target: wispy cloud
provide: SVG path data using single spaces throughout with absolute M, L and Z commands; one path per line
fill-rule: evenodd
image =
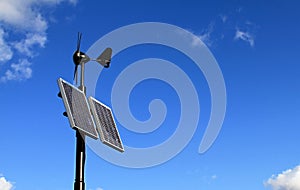
M 5 35 L 6 35 L 3 29 L 1 27 L 0 30 L 0 56 L 1 54 L 0 59 L 0 63 L 6 62 L 7 61 L 11 59 L 13 55 L 13 53 L 10 46 L 7 43 L 5 39 Z
M 3 23 L 8 24 L 16 28 L 29 31 L 40 32 L 44 32 L 47 28 L 47 23 L 45 20 L 41 15 L 41 13 L 33 9 L 33 6 L 36 2 L 32 0 L 25 1 L 19 0 L 2 0 L 0 3 L 1 10 L 0 15 L 0 19 Z
M 13 187 L 12 183 L 6 180 L 5 177 L 0 177 L 0 190 L 12 190 Z
M 272 177 L 267 180 L 264 184 L 266 187 L 270 187 L 274 190 L 299 190 L 300 188 L 300 165 L 296 167 L 295 168 L 286 170 L 281 173 L 276 175 L 272 175 Z
M 207 28 L 201 32 L 201 34 L 197 36 L 201 39 L 199 40 L 203 41 L 206 45 L 211 46 L 213 42 L 213 41 L 211 37 L 212 32 L 213 34 L 214 28 L 214 24 L 215 26 L 214 22 L 211 22 Z
M 45 45 L 47 38 L 46 36 L 41 34 L 35 33 L 29 33 L 31 34 L 27 34 L 25 39 L 23 39 L 20 41 L 13 44 L 15 49 L 19 52 L 29 57 L 33 57 L 34 55 L 34 53 L 33 48 L 36 46 L 43 48 L 45 47 Z
M 217 175 L 212 175 L 211 178 L 212 180 L 216 180 L 217 179 Z
M 220 15 L 220 17 L 223 23 L 225 23 L 227 21 L 228 17 L 227 15 Z
M 242 7 L 237 9 L 229 14 L 220 14 L 208 24 L 208 26 L 204 28 L 201 32 L 197 34 L 197 32 L 191 32 L 196 35 L 198 39 L 195 38 L 192 43 L 192 45 L 197 45 L 202 44 L 198 41 L 201 41 L 210 47 L 214 46 L 219 42 L 225 39 L 229 39 L 235 41 L 241 41 L 248 44 L 252 47 L 256 46 L 255 45 L 255 36 L 257 28 L 257 25 L 249 21 L 244 19 Z
M 41 11 L 44 6 L 54 6 L 63 2 L 67 2 L 73 5 L 77 4 L 77 0 L 1 0 L 0 3 L 1 10 L 0 11 L 0 62 L 2 66 L 6 63 L 10 64 L 9 68 L 1 79 L 2 82 L 12 80 L 24 80 L 30 78 L 32 71 L 30 67 L 30 61 L 34 56 L 38 55 L 38 48 L 44 48 L 47 41 L 48 20 L 43 15 Z M 13 62 L 18 62 L 17 64 Z
M 11 80 L 22 81 L 31 78 L 32 74 L 32 70 L 30 67 L 32 63 L 31 63 L 26 59 L 22 59 L 17 63 L 12 63 L 10 67 L 5 73 L 5 75 L 0 78 L 0 82 L 5 82 Z
M 103 188 L 99 187 L 94 190 L 103 190 Z M 94 189 L 90 189 L 88 190 L 92 190 Z M 0 190 L 1 190 L 1 189 L 0 188 Z
M 243 31 L 238 28 L 237 27 L 234 39 L 237 40 L 241 40 L 246 42 L 249 43 L 250 46 L 253 47 L 254 47 L 254 36 L 248 32 L 247 31 Z
M 216 25 L 214 21 L 212 21 L 208 26 L 199 33 L 197 33 L 191 30 L 189 30 L 194 36 L 191 44 L 193 47 L 198 46 L 202 46 L 204 44 L 210 47 L 214 45 L 215 41 L 217 41 L 219 37 L 217 33 L 216 32 L 216 28 L 215 30 Z

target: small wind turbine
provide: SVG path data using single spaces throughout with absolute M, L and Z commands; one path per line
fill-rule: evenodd
M 112 49 L 110 48 L 106 48 L 96 59 L 92 59 L 87 55 L 85 53 L 80 51 L 80 47 L 81 41 L 82 33 L 78 32 L 77 47 L 77 48 L 73 55 L 73 61 L 75 65 L 74 76 L 75 81 L 76 79 L 76 85 L 77 83 L 77 73 L 78 65 L 82 65 L 81 66 L 90 61 L 95 61 L 101 64 L 103 67 L 108 68 L 110 65 L 112 53 Z

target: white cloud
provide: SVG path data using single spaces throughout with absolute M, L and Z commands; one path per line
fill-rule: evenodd
M 241 40 L 249 43 L 249 44 L 252 48 L 254 45 L 254 36 L 249 33 L 250 32 L 243 31 L 237 28 L 236 31 L 234 39 L 237 40 Z
M 194 34 L 192 37 L 192 44 L 190 45 L 194 46 L 192 47 L 199 46 L 203 45 L 203 40 L 200 38 L 201 37 Z
M 27 56 L 32 57 L 34 56 L 34 52 L 33 52 L 32 48 L 36 45 L 43 48 L 45 45 L 47 39 L 45 35 L 37 34 L 36 34 L 31 33 L 26 35 L 26 38 L 21 41 L 14 44 L 14 47 L 21 53 L 22 53 Z
M 78 0 L 1 0 L 0 3 L 1 10 L 0 13 L 0 21 L 1 21 L 14 27 L 16 27 L 20 29 L 24 29 L 30 31 L 40 32 L 44 32 L 47 28 L 47 23 L 46 19 L 42 16 L 41 12 L 37 9 L 37 7 L 41 7 L 47 5 L 56 5 L 63 2 L 68 2 L 72 4 L 76 4 Z
M 195 38 L 193 41 L 192 45 L 199 45 L 199 40 L 200 39 L 203 42 L 208 46 L 210 47 L 214 46 L 217 42 L 222 40 L 227 37 L 230 36 L 234 35 L 234 40 L 241 40 L 247 43 L 252 47 L 254 47 L 255 43 L 254 33 L 255 33 L 256 26 L 253 22 L 246 21 L 245 20 L 243 24 L 234 23 L 236 22 L 234 16 L 228 17 L 230 16 L 224 15 L 219 15 L 219 16 L 216 20 L 211 21 L 207 28 L 205 28 L 198 36 L 197 34 L 198 40 Z M 237 25 L 241 25 L 242 30 L 238 27 L 237 26 Z M 232 32 L 236 32 L 234 33 L 232 35 Z
M 228 17 L 229 16 L 224 15 L 220 15 L 220 17 L 223 23 L 225 23 L 227 21 Z
M 102 190 L 104 189 L 99 187 L 94 190 Z M 92 190 L 94 189 L 90 189 L 88 190 Z M 1 190 L 1 189 L 0 188 L 0 190 Z
M 78 1 L 79 0 L 34 0 L 32 1 L 39 2 L 43 2 L 53 4 L 57 4 L 61 3 L 65 1 L 74 5 L 76 5 Z
M 214 24 L 215 23 L 211 22 L 208 27 L 208 28 L 203 31 L 202 32 L 199 36 L 198 34 L 198 36 L 201 40 L 202 41 L 208 46 L 211 46 L 213 42 L 212 38 L 211 40 L 211 35 L 214 30 Z M 196 45 L 197 45 L 196 42 L 198 41 L 193 41 L 193 44 Z
M 0 190 L 12 190 L 13 185 L 12 184 L 11 182 L 7 181 L 4 177 L 0 177 Z
M 215 47 L 219 41 L 225 40 L 229 38 L 232 40 L 232 35 L 235 41 L 240 40 L 248 44 L 253 48 L 255 44 L 255 35 L 259 27 L 254 23 L 248 20 L 243 19 L 243 20 L 239 19 L 245 17 L 244 12 L 242 8 L 238 8 L 238 9 L 232 12 L 225 14 L 219 14 L 216 18 L 211 21 L 209 25 L 205 28 L 197 35 L 207 46 L 211 47 Z M 199 41 L 195 37 L 192 44 L 195 45 L 199 45 Z
M 211 40 L 211 35 L 214 30 L 214 24 L 215 23 L 211 22 L 208 27 L 208 28 L 203 30 L 200 34 L 196 34 L 191 30 L 186 30 L 193 34 L 191 41 L 191 46 L 195 47 L 196 46 L 203 46 L 204 44 L 208 46 L 211 46 L 213 42 L 212 38 Z M 177 31 L 182 35 L 186 35 L 180 31 Z M 185 37 L 189 37 L 189 35 L 187 36 L 183 36 Z
M 6 71 L 5 76 L 1 77 L 1 81 L 16 80 L 23 80 L 31 77 L 31 71 L 29 62 L 27 60 L 37 55 L 38 48 L 44 48 L 47 40 L 47 36 L 48 22 L 41 9 L 46 6 L 54 6 L 59 4 L 65 2 L 75 5 L 78 0 L 0 0 L 0 8 L 1 6 L 0 15 L 0 62 L 4 63 L 12 60 L 18 60 L 18 64 L 13 63 L 10 65 L 11 69 Z M 13 50 L 18 52 L 18 54 L 14 54 Z
M 33 7 L 36 2 L 32 0 L 1 0 L 0 3 L 1 10 L 0 13 L 0 21 L 11 26 L 15 28 L 33 32 L 44 32 L 47 28 L 47 23 L 43 17 L 42 17 L 40 12 L 35 9 Z
M 211 178 L 213 180 L 217 179 L 217 175 L 212 175 Z
M 212 42 L 211 43 L 210 33 L 201 33 L 203 34 L 196 36 L 199 38 L 195 38 L 192 43 L 193 46 L 195 46 L 199 44 L 199 42 L 200 44 L 199 39 L 203 42 L 208 46 L 210 46 Z
M 5 38 L 5 33 L 3 29 L 1 27 L 0 30 L 0 63 L 3 62 L 5 62 L 11 59 L 13 55 L 13 53 L 10 46 L 6 43 Z
M 280 174 L 276 175 L 274 175 L 265 182 L 264 185 L 270 187 L 274 190 L 300 190 L 300 165 L 296 167 L 295 168 L 284 171 Z
M 5 82 L 11 80 L 15 80 L 20 81 L 25 80 L 31 78 L 32 74 L 32 69 L 30 68 L 31 64 L 28 60 L 24 59 L 23 60 L 19 60 L 19 63 L 15 64 L 16 63 L 11 64 L 11 68 L 5 72 L 5 75 L 0 78 L 0 82 Z

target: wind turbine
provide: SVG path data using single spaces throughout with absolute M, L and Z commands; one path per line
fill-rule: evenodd
M 75 79 L 77 85 L 77 78 L 78 72 L 77 74 L 78 66 L 79 65 L 81 65 L 81 69 L 83 69 L 84 64 L 90 61 L 95 61 L 101 64 L 103 67 L 108 68 L 110 65 L 112 53 L 112 49 L 111 48 L 107 48 L 95 59 L 91 59 L 88 55 L 83 52 L 80 51 L 80 47 L 82 35 L 82 33 L 78 32 L 77 47 L 77 48 L 73 55 L 73 61 L 75 65 L 74 74 L 74 78 L 72 79 Z

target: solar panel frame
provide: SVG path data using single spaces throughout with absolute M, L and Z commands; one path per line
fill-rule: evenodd
M 92 97 L 89 97 L 88 100 L 91 110 L 93 116 L 96 124 L 96 128 L 99 134 L 101 142 L 120 152 L 124 152 L 124 149 L 122 141 L 114 119 L 113 114 L 110 108 L 106 105 Z M 101 117 L 98 113 L 97 110 L 97 106 L 101 106 L 105 111 L 107 113 L 102 113 L 107 117 L 103 120 L 107 120 L 101 122 Z M 105 126 L 106 127 L 108 128 L 106 130 Z M 105 123 L 108 122 L 109 124 Z
M 98 139 L 98 135 L 96 130 L 94 121 L 90 111 L 89 105 L 84 92 L 69 83 L 61 78 L 59 78 L 58 81 L 58 86 L 59 86 L 63 101 L 68 117 L 68 118 L 71 128 L 75 128 L 86 135 L 94 139 Z M 66 89 L 65 90 L 65 86 L 67 86 L 72 89 L 71 94 L 72 95 L 66 93 L 68 93 Z M 70 96 L 75 98 L 76 97 L 77 102 L 70 100 Z M 81 105 L 80 109 L 77 107 L 79 103 L 80 107 Z M 74 92 L 76 93 L 74 96 Z M 74 109 L 72 109 L 73 107 L 74 106 Z

